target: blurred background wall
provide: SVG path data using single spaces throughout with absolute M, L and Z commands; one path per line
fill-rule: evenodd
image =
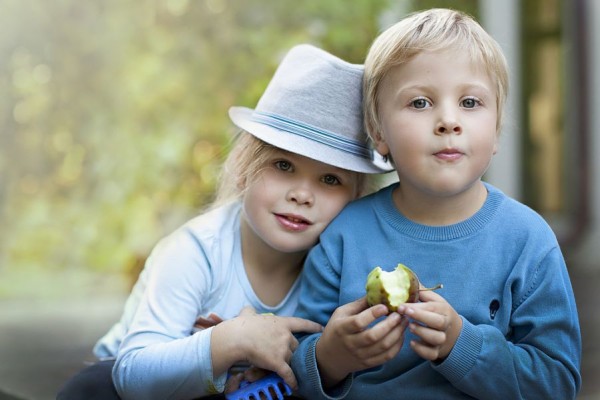
M 413 10 L 437 6 L 461 9 L 475 16 L 503 47 L 512 69 L 510 96 L 499 152 L 485 178 L 543 215 L 555 230 L 566 255 L 583 312 L 599 298 L 581 283 L 599 281 L 600 161 L 591 155 L 600 153 L 599 74 L 600 3 L 592 0 L 352 0 L 281 0 L 140 0 L 133 2 L 117 0 L 0 0 L 0 359 L 11 368 L 0 368 L 0 389 L 27 398 L 52 398 L 58 383 L 81 366 L 95 341 L 119 315 L 124 300 L 151 247 L 163 236 L 198 212 L 211 201 L 218 171 L 233 130 L 226 111 L 232 105 L 254 106 L 286 51 L 295 44 L 308 41 L 354 63 L 362 63 L 371 42 L 379 32 Z M 597 356 L 584 357 L 584 371 L 599 372 Z M 583 338 L 587 355 L 599 350 Z

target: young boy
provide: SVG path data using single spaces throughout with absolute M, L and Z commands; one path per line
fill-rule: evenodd
M 581 342 L 576 306 L 565 263 L 554 234 L 540 216 L 481 179 L 496 151 L 508 82 L 506 62 L 497 43 L 470 17 L 453 10 L 433 9 L 411 15 L 382 33 L 373 43 L 366 60 L 363 84 L 366 127 L 379 152 L 393 161 L 400 181 L 347 206 L 322 234 L 318 245 L 310 251 L 304 269 L 298 316 L 327 325 L 322 333 L 304 334 L 291 362 L 303 397 L 313 400 L 324 398 L 365 399 L 465 399 L 574 399 L 581 385 L 580 371 Z M 401 305 L 396 312 L 388 313 L 386 305 L 368 306 L 364 293 L 367 275 L 376 265 L 391 271 L 400 262 L 413 269 L 426 287 L 442 282 L 444 288 L 437 292 L 420 291 L 420 302 Z

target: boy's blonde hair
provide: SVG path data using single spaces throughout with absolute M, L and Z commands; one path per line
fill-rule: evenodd
M 473 62 L 482 65 L 485 71 L 496 84 L 497 117 L 496 130 L 500 131 L 504 104 L 506 100 L 508 88 L 508 69 L 506 60 L 498 43 L 470 16 L 458 11 L 447 9 L 431 9 L 425 11 L 417 12 L 410 15 L 386 30 L 375 39 L 367 55 L 363 83 L 364 102 L 363 107 L 366 131 L 373 141 L 378 139 L 381 133 L 381 125 L 378 113 L 378 97 L 382 80 L 392 68 L 404 64 L 423 51 L 435 51 L 445 49 L 468 52 Z
M 285 151 L 269 144 L 244 131 L 242 131 L 237 134 L 232 147 L 224 163 L 220 176 L 216 199 L 211 207 L 216 207 L 232 201 L 236 201 L 242 197 L 247 186 L 254 181 L 265 167 L 267 162 L 277 150 Z M 374 175 L 356 172 L 352 172 L 357 176 L 358 195 L 361 196 L 375 190 L 375 186 Z

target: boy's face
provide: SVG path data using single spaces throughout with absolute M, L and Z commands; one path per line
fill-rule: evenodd
M 244 239 L 254 240 L 257 246 L 264 244 L 278 251 L 287 253 L 305 251 L 316 244 L 319 235 L 346 204 L 357 197 L 358 189 L 358 174 L 353 172 L 328 165 L 294 153 L 277 150 L 265 164 L 264 168 L 259 172 L 258 177 L 249 184 L 245 190 L 242 221 L 244 231 L 252 236 Z
M 394 161 L 400 181 L 405 188 L 412 188 L 420 192 L 444 197 L 459 194 L 474 186 L 484 173 L 497 149 L 496 121 L 497 117 L 496 92 L 494 83 L 483 70 L 474 66 L 467 55 L 458 51 L 446 50 L 434 52 L 422 52 L 410 61 L 390 70 L 381 83 L 378 112 L 381 120 L 382 131 L 376 143 L 377 149 L 381 154 L 389 154 Z

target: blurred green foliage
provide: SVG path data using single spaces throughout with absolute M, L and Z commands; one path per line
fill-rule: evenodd
M 412 8 L 457 3 L 472 8 L 476 1 L 449 1 L 333 0 L 278 1 L 256 0 L 97 0 L 0 0 L 0 215 L 0 296 L 11 291 L 11 272 L 27 276 L 43 270 L 50 273 L 83 269 L 120 274 L 139 264 L 159 238 L 196 213 L 211 200 L 217 174 L 233 129 L 226 112 L 232 104 L 254 107 L 283 54 L 294 44 L 310 42 L 352 62 L 362 63 L 369 45 L 384 25 L 395 22 Z

